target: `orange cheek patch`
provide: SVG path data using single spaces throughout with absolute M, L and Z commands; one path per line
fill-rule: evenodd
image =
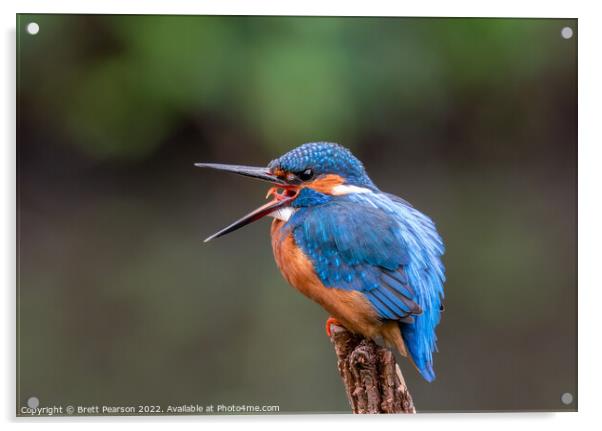
M 343 184 L 344 182 L 343 178 L 338 175 L 333 174 L 329 174 L 319 178 L 311 183 L 307 185 L 307 187 L 324 194 L 332 194 L 332 189 L 337 186 Z
M 284 170 L 280 168 L 275 168 L 272 173 L 276 176 L 279 177 L 283 177 L 285 176 L 285 172 Z

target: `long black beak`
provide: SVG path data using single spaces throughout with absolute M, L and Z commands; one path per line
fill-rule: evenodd
M 290 203 L 296 196 L 296 192 L 277 194 L 274 187 L 267 195 L 274 195 L 275 199 L 267 203 L 246 215 L 228 226 L 205 239 L 204 243 L 239 229 L 274 212 Z M 253 178 L 268 182 L 284 188 L 292 187 L 285 181 L 271 174 L 268 168 L 253 167 L 234 165 L 207 163 L 196 163 L 195 166 L 204 168 L 208 168 L 231 172 L 236 174 Z
M 205 163 L 195 163 L 196 167 L 216 169 L 237 174 L 269 182 L 278 185 L 287 185 L 286 182 L 271 174 L 268 168 L 262 167 L 255 167 L 225 164 Z

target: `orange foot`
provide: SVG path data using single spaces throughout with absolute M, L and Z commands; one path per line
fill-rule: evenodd
M 332 335 L 331 329 L 331 325 L 340 326 L 342 326 L 342 324 L 333 317 L 331 315 L 327 320 L 325 325 L 326 333 L 329 336 L 327 337 L 331 337 Z

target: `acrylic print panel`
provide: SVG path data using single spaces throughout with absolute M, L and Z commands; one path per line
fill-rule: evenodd
M 398 390 L 397 363 L 417 412 L 509 411 L 573 411 L 577 409 L 576 352 L 576 275 L 577 21 L 573 19 L 482 19 L 194 16 L 19 15 L 17 24 L 18 86 L 18 335 L 17 415 L 351 413 L 346 387 L 366 389 L 365 381 L 340 378 L 334 346 L 324 330 L 329 315 L 340 321 L 329 329 L 373 336 L 377 344 L 365 338 L 367 366 L 376 380 L 386 375 Z M 259 205 L 268 205 L 253 217 L 271 215 L 205 244 L 203 240 Z M 264 180 L 196 167 L 194 163 L 222 163 L 264 168 L 218 167 Z M 386 386 L 379 383 L 369 393 L 386 402 Z M 276 220 L 276 266 L 268 225 Z M 340 367 L 353 367 L 361 351 L 353 350 Z M 336 142 L 349 149 L 320 143 L 288 152 L 307 142 Z M 404 348 L 413 362 L 399 355 Z

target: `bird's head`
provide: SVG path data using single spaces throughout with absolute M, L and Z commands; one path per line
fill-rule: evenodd
M 324 204 L 334 197 L 354 192 L 364 192 L 376 189 L 366 172 L 361 162 L 346 148 L 334 143 L 319 142 L 301 145 L 269 163 L 267 167 L 254 167 L 208 163 L 198 163 L 194 166 L 221 170 L 269 182 L 273 185 L 268 191 L 267 196 L 274 199 L 204 240 L 207 241 L 222 236 L 268 215 L 287 221 L 296 209 Z

